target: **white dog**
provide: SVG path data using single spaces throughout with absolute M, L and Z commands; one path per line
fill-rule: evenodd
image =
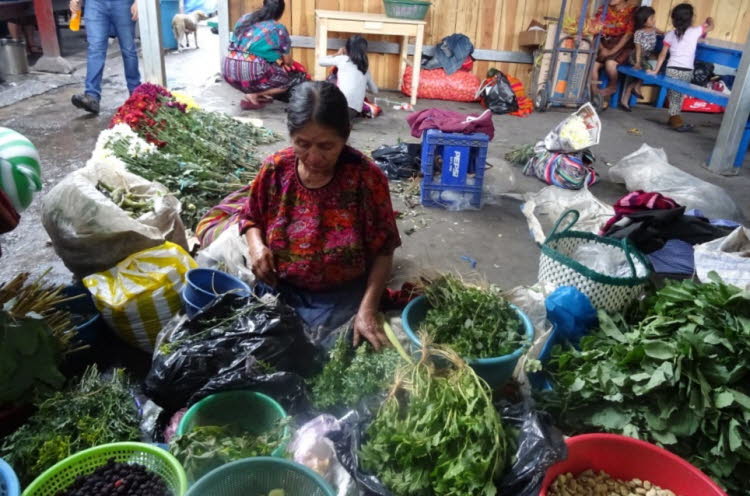
M 208 15 L 201 11 L 196 11 L 189 14 L 177 14 L 173 17 L 172 24 L 173 33 L 178 43 L 178 52 L 182 46 L 182 38 L 184 37 L 188 48 L 190 47 L 189 42 L 189 34 L 194 33 L 195 48 L 198 48 L 197 37 L 197 28 L 200 21 L 208 19 Z

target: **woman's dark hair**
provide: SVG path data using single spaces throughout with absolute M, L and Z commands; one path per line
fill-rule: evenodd
M 694 9 L 692 5 L 686 3 L 682 3 L 674 7 L 671 13 L 672 23 L 675 28 L 675 31 L 678 39 L 681 39 L 687 30 L 692 25 L 694 16 Z
M 246 17 L 242 23 L 236 26 L 234 34 L 238 39 L 251 25 L 261 22 L 271 20 L 279 20 L 283 15 L 285 8 L 285 0 L 263 0 L 263 6 Z
M 331 83 L 323 81 L 316 81 L 303 83 L 294 88 L 287 109 L 287 125 L 289 134 L 293 135 L 309 124 L 313 123 L 330 128 L 347 141 L 351 131 L 348 103 L 345 96 L 337 86 Z
M 636 31 L 644 28 L 648 20 L 651 16 L 655 15 L 655 11 L 652 7 L 644 6 L 640 6 L 636 11 L 634 15 L 634 22 Z
M 368 72 L 369 64 L 367 53 L 368 47 L 368 41 L 359 35 L 354 35 L 347 39 L 345 47 L 347 54 L 351 60 L 364 75 Z

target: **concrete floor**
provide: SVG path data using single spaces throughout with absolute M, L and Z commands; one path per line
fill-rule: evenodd
M 395 208 L 406 215 L 399 223 L 404 246 L 397 251 L 394 283 L 434 270 L 456 270 L 466 276 L 478 277 L 507 288 L 536 282 L 539 251 L 529 235 L 526 221 L 520 210 L 520 201 L 502 198 L 478 211 L 451 212 L 437 209 L 413 208 L 404 203 L 403 184 L 394 184 L 392 194 Z M 593 149 L 602 181 L 591 188 L 592 194 L 611 204 L 626 192 L 623 186 L 609 182 L 606 168 L 645 143 L 665 149 L 673 165 L 724 188 L 750 219 L 750 159 L 737 177 L 716 176 L 701 167 L 711 152 L 721 117 L 695 114 L 686 118 L 697 126 L 694 133 L 678 134 L 664 128 L 665 111 L 640 106 L 632 115 L 611 109 L 601 115 L 603 126 L 601 144 Z M 80 90 L 80 86 L 66 86 L 0 109 L 0 125 L 12 128 L 28 136 L 40 149 L 46 192 L 71 170 L 82 166 L 90 155 L 99 132 L 107 127 L 110 117 L 127 96 L 119 58 L 111 58 L 106 69 L 101 115 L 97 117 L 84 115 L 70 105 L 70 96 Z M 235 115 L 261 118 L 266 126 L 280 133 L 285 133 L 284 103 L 275 103 L 258 112 L 243 112 L 238 108 L 241 95 L 219 79 L 218 37 L 203 29 L 199 35 L 200 49 L 166 55 L 168 86 L 193 95 L 201 106 Z M 67 282 L 71 276 L 56 256 L 40 223 L 40 201 L 38 196 L 32 206 L 23 213 L 21 225 L 13 232 L 0 236 L 3 254 L 0 260 L 0 282 L 23 270 L 39 273 L 50 267 L 52 279 Z M 507 166 L 501 157 L 517 144 L 534 143 L 569 113 L 561 110 L 534 114 L 525 119 L 509 116 L 495 116 L 496 136 L 490 147 L 488 162 L 498 170 Z M 405 120 L 406 112 L 386 107 L 383 115 L 374 120 L 359 121 L 354 128 L 350 144 L 368 153 L 382 144 L 417 140 L 411 137 Z M 537 192 L 546 185 L 536 179 L 525 177 L 515 168 L 513 193 Z M 443 107 L 467 113 L 481 111 L 479 104 L 458 104 L 434 101 L 419 101 L 417 108 Z M 281 142 L 261 149 L 261 156 L 287 144 Z M 403 101 L 399 94 L 382 95 L 392 101 Z M 627 133 L 633 128 L 640 129 L 642 136 Z M 477 261 L 474 269 L 467 259 Z M 82 78 L 80 71 L 72 76 Z

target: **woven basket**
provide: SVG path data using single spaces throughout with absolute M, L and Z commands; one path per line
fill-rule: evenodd
M 539 270 L 539 281 L 553 285 L 554 287 L 571 286 L 586 294 L 595 308 L 612 312 L 620 311 L 642 294 L 648 282 L 651 271 L 651 265 L 647 258 L 641 253 L 627 240 L 618 240 L 598 236 L 592 233 L 571 230 L 579 218 L 579 212 L 575 210 L 568 210 L 557 221 L 552 232 L 541 246 L 541 251 Z M 632 275 L 628 277 L 614 277 L 599 273 L 570 257 L 579 246 L 588 243 L 596 243 L 613 247 L 623 251 L 630 266 Z M 558 232 L 560 227 L 569 216 L 571 221 L 566 227 Z M 638 277 L 637 265 L 641 268 L 642 276 Z

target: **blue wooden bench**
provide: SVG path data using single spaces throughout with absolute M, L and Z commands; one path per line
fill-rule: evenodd
M 631 66 L 620 65 L 618 69 L 619 74 L 630 76 L 643 80 L 644 85 L 653 85 L 661 88 L 655 104 L 658 109 L 663 107 L 670 89 L 724 107 L 728 104 L 729 96 L 710 89 L 667 77 L 663 74 L 651 75 L 644 71 L 635 69 Z M 742 55 L 740 50 L 701 43 L 696 52 L 696 60 L 726 66 L 736 70 L 739 66 Z M 734 165 L 737 168 L 741 167 L 750 144 L 750 119 L 746 126 L 739 146 Z M 623 86 L 623 80 L 618 86 L 618 90 L 612 97 L 609 105 L 614 107 L 618 106 Z M 632 95 L 629 105 L 635 105 L 636 97 Z

